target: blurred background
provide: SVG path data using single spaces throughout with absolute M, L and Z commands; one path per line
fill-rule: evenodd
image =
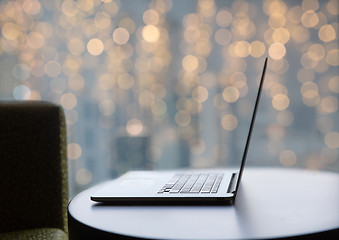
M 128 170 L 139 169 L 162 169 L 239 166 L 242 156 L 259 81 L 265 57 L 270 58 L 263 92 L 247 161 L 247 166 L 319 169 L 339 172 L 339 116 L 338 112 L 339 70 L 338 24 L 339 12 L 338 0 L 306 0 L 291 1 L 269 0 L 263 1 L 177 0 L 1 0 L 0 8 L 0 100 L 46 100 L 61 104 L 65 111 L 67 120 L 70 196 L 97 183 L 120 175 Z

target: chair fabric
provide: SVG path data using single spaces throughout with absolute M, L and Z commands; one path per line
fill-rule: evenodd
M 54 228 L 39 228 L 37 229 L 31 229 L 27 230 L 17 231 L 1 234 L 1 240 L 67 240 L 68 238 L 66 233 L 60 229 Z
M 54 236 L 62 236 L 46 228 L 54 228 L 59 229 L 67 235 L 68 230 L 67 225 L 68 186 L 66 146 L 66 129 L 64 112 L 61 107 L 52 103 L 40 101 L 10 101 L 8 102 L 0 102 L 0 240 L 7 236 L 15 236 L 13 232 L 27 230 L 21 234 L 31 234 L 35 231 L 45 239 L 59 239 L 57 238 L 44 238 L 50 234 Z M 32 237 L 27 239 L 41 239 Z M 42 229 L 40 230 L 31 230 L 29 229 Z

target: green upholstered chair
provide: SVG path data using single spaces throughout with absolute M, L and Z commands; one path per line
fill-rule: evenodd
M 11 101 L 7 102 L 0 102 L 0 239 L 68 239 L 67 220 L 68 188 L 66 144 L 66 130 L 64 113 L 61 107 L 51 103 L 39 101 Z

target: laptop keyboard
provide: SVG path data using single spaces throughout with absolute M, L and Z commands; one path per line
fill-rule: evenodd
M 158 194 L 168 193 L 172 194 L 183 193 L 217 193 L 224 174 L 217 173 L 203 174 L 193 174 L 179 173 L 175 174 L 173 178 L 158 191 Z

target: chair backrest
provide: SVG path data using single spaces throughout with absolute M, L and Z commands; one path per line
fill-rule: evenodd
M 0 102 L 0 233 L 4 232 L 27 229 L 46 227 L 50 227 L 62 229 L 67 233 L 68 177 L 67 172 L 66 139 L 66 130 L 64 113 L 61 107 L 51 103 L 39 101 L 13 101 L 11 102 Z

